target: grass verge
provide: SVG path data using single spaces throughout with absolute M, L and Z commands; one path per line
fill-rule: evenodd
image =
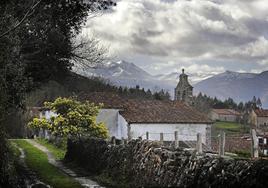
M 212 127 L 212 136 L 215 136 L 219 134 L 222 129 L 227 135 L 234 134 L 240 134 L 249 133 L 249 127 L 235 122 L 227 122 L 217 121 L 219 122 L 215 122 L 215 123 Z
M 47 155 L 33 146 L 31 144 L 24 140 L 12 140 L 12 142 L 15 142 L 19 147 L 23 148 L 26 154 L 26 163 L 30 169 L 37 173 L 37 174 L 42 181 L 50 185 L 54 188 L 81 188 L 80 184 L 70 177 L 67 176 L 54 166 L 48 162 Z
M 56 160 L 60 160 L 64 159 L 64 158 L 66 151 L 65 149 L 61 148 L 58 147 L 48 141 L 49 140 L 39 138 L 37 139 L 35 139 L 35 141 L 44 146 L 53 154 L 56 159 Z

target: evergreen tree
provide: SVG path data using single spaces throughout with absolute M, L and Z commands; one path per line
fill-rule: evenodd
M 238 105 L 238 110 L 240 111 L 244 111 L 244 106 L 243 102 L 240 102 Z
M 257 100 L 255 96 L 253 96 L 251 103 L 253 109 L 256 109 L 257 107 Z
M 258 98 L 256 102 L 256 106 L 259 108 L 262 108 L 262 103 L 260 98 Z

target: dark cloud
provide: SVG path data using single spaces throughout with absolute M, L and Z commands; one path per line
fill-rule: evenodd
M 231 0 L 194 0 L 190 1 L 182 0 L 126 0 L 119 1 L 114 10 L 103 16 L 92 19 L 88 21 L 89 28 L 85 31 L 95 33 L 99 38 L 110 45 L 113 50 L 120 58 L 140 56 L 148 56 L 148 59 L 155 59 L 151 62 L 153 68 L 156 63 L 159 66 L 174 68 L 183 62 L 189 66 L 199 63 L 204 66 L 206 61 L 216 61 L 220 60 L 223 64 L 231 61 L 233 62 L 253 64 L 245 67 L 253 67 L 253 65 L 258 69 L 268 68 L 268 39 L 268 6 L 266 0 L 239 0 L 235 1 Z M 167 61 L 172 62 L 176 61 L 181 63 L 163 64 Z M 150 70 L 150 65 L 146 67 Z M 135 62 L 135 58 L 131 61 Z M 233 69 L 237 69 L 236 65 Z

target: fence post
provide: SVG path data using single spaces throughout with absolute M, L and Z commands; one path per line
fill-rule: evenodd
M 197 146 L 196 144 L 197 153 L 200 154 L 202 153 L 202 137 L 201 133 L 198 133 L 197 136 Z
M 160 133 L 160 143 L 163 144 L 164 138 L 164 137 L 163 133 Z
M 146 139 L 149 140 L 149 132 L 146 132 Z
M 224 156 L 225 152 L 225 132 L 223 131 L 220 132 L 219 145 L 219 156 Z
M 127 134 L 128 140 L 129 142 L 132 138 L 131 137 L 131 127 L 129 123 L 127 126 Z
M 113 137 L 112 135 L 111 140 L 112 145 L 116 145 L 116 139 L 114 135 Z
M 251 132 L 252 143 L 251 146 L 251 157 L 253 158 L 257 158 L 259 157 L 258 148 L 258 138 L 256 134 L 256 130 L 254 129 L 252 129 Z
M 179 147 L 178 135 L 178 131 L 176 131 L 174 132 L 175 142 L 175 148 Z

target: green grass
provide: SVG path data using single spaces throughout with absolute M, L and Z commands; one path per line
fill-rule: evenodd
M 47 140 L 45 139 L 36 139 L 35 141 L 44 146 L 52 153 L 57 160 L 61 160 L 64 159 L 65 153 L 66 153 L 66 149 L 60 148 L 54 145 Z
M 212 135 L 215 136 L 219 134 L 222 129 L 227 135 L 234 134 L 238 134 L 249 133 L 249 127 L 247 126 L 245 127 L 244 125 L 234 122 L 227 122 L 217 121 L 219 122 L 215 122 L 215 123 L 212 127 Z
M 227 129 L 233 131 L 239 131 L 239 130 L 241 126 L 239 123 L 233 122 L 216 122 L 215 124 L 217 128 L 222 129 Z
M 12 142 L 14 142 L 20 147 L 24 149 L 26 154 L 26 163 L 30 169 L 31 169 L 35 172 L 36 172 L 41 181 L 50 185 L 54 188 L 81 188 L 80 184 L 70 177 L 67 176 L 54 166 L 48 162 L 47 155 L 38 149 L 31 145 L 31 144 L 24 140 L 12 140 Z

